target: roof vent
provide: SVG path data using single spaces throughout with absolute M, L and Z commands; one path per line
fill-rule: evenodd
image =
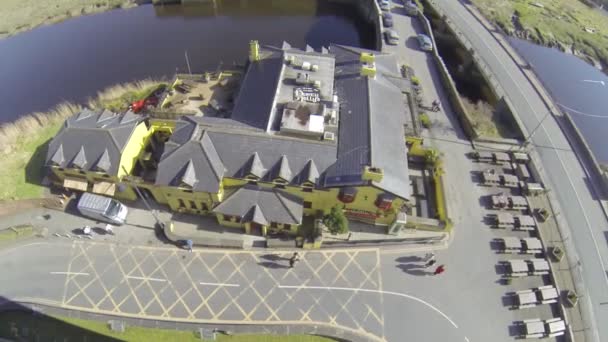
M 313 87 L 319 89 L 321 88 L 321 81 L 319 80 L 315 80 L 313 83 Z
M 361 66 L 361 70 L 360 72 L 361 76 L 375 77 L 376 73 L 376 70 L 375 63 L 366 63 Z
M 323 140 L 331 141 L 335 141 L 335 134 L 332 132 L 324 132 L 323 136 Z

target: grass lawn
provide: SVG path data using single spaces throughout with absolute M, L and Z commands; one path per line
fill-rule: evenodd
M 549 42 L 559 41 L 569 49 L 574 48 L 596 59 L 602 60 L 608 64 L 608 17 L 596 10 L 589 7 L 578 0 L 503 0 L 499 1 L 493 0 L 471 0 L 484 15 L 505 29 L 512 32 L 515 28 L 512 18 L 513 13 L 517 13 L 522 26 L 530 32 L 534 40 L 545 45 Z M 593 29 L 594 33 L 586 32 L 586 28 Z
M 134 327 L 128 327 L 124 333 L 114 333 L 109 330 L 106 323 L 79 319 L 60 317 L 36 316 L 26 313 L 15 311 L 0 313 L 0 336 L 7 338 L 15 338 L 15 332 L 21 331 L 22 327 L 27 327 L 29 339 L 36 340 L 36 335 L 42 341 L 85 341 L 89 342 L 98 341 L 144 341 L 148 342 L 161 341 L 199 342 L 202 340 L 192 331 L 180 331 Z M 333 339 L 304 335 L 279 336 L 267 335 L 246 335 L 230 336 L 218 335 L 216 341 L 221 342 L 333 342 Z
M 10 36 L 33 28 L 41 25 L 55 23 L 69 18 L 87 14 L 106 11 L 113 8 L 128 7 L 134 6 L 135 0 L 2 0 L 0 3 L 0 38 Z
M 57 133 L 64 120 L 60 120 L 49 125 L 43 128 L 36 128 L 36 131 L 31 134 L 22 136 L 13 149 L 3 156 L 3 166 L 0 170 L 0 199 L 16 199 L 35 198 L 40 197 L 44 188 L 40 183 L 42 178 L 43 166 L 46 155 L 46 148 L 51 138 Z
M 33 236 L 35 232 L 34 231 L 33 226 L 29 225 L 22 225 L 20 226 L 11 227 L 14 229 L 4 229 L 0 230 L 0 248 L 4 244 L 13 242 L 18 239 L 21 239 Z

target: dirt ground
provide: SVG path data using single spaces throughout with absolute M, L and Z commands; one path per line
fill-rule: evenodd
M 116 8 L 124 8 L 136 6 L 136 0 L 2 0 L 0 3 L 0 38 L 5 38 L 21 32 L 26 31 L 41 25 L 56 23 L 77 16 L 101 12 Z

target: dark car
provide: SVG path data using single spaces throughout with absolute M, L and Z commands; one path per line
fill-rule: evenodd
M 383 25 L 386 27 L 393 27 L 393 18 L 391 14 L 389 13 L 383 13 L 382 15 Z

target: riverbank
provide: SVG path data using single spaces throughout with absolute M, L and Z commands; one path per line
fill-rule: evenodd
M 480 11 L 486 17 L 502 28 L 506 34 L 545 46 L 555 48 L 577 56 L 598 68 L 608 71 L 608 20 L 604 14 L 578 0 L 537 0 L 533 2 L 521 0 L 509 0 L 498 2 L 494 0 L 472 0 L 472 2 Z
M 45 188 L 41 184 L 44 176 L 43 167 L 46 155 L 46 149 L 50 140 L 59 130 L 66 118 L 82 110 L 82 105 L 70 103 L 62 103 L 54 109 L 44 113 L 35 113 L 21 117 L 14 122 L 0 125 L 0 152 L 3 156 L 4 167 L 0 169 L 0 200 L 14 200 L 41 197 Z M 150 79 L 126 84 L 120 84 L 105 89 L 99 92 L 96 97 L 88 102 L 88 107 L 95 109 L 102 108 L 110 108 L 116 111 L 122 111 L 126 110 L 130 102 L 147 97 L 159 87 L 164 84 L 163 81 Z
M 112 9 L 133 7 L 137 5 L 138 0 L 91 0 L 87 1 L 79 0 L 3 0 L 0 4 L 0 38 L 6 38 L 14 35 L 18 33 L 27 31 L 39 26 L 57 23 L 73 17 L 104 12 Z

